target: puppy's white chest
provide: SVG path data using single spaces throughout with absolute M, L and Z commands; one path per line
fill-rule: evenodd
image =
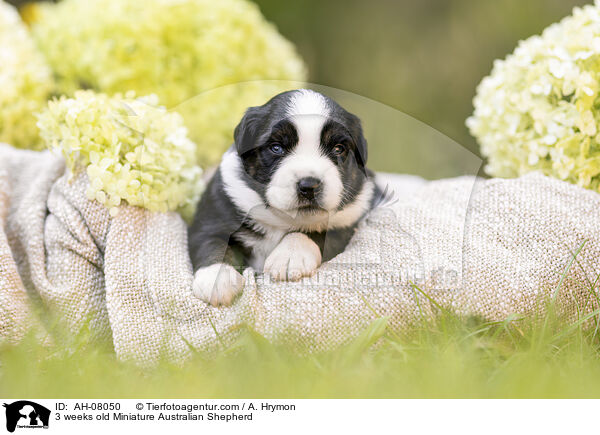
M 265 261 L 270 254 L 277 246 L 286 233 L 287 232 L 278 229 L 268 228 L 264 235 L 260 236 L 252 234 L 242 234 L 239 238 L 244 245 L 251 250 L 251 256 L 248 262 L 251 267 L 258 271 L 262 271 L 264 267 Z

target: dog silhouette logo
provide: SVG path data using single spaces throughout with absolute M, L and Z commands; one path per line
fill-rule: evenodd
M 50 415 L 51 411 L 45 407 L 34 402 L 24 400 L 20 400 L 9 404 L 2 404 L 6 409 L 6 427 L 9 432 L 14 432 L 16 428 L 48 428 Z

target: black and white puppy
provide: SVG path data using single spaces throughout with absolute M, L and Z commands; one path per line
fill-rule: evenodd
M 271 276 L 274 280 L 295 280 L 312 275 L 322 262 L 331 259 L 343 250 L 354 233 L 357 223 L 373 205 L 378 192 L 372 172 L 366 169 L 367 147 L 359 118 L 345 110 L 333 100 L 317 92 L 303 89 L 280 93 L 262 106 L 249 108 L 234 132 L 234 145 L 225 153 L 200 202 L 189 235 L 189 248 L 194 271 L 193 294 L 212 305 L 228 305 L 243 288 L 244 279 L 238 271 L 240 266 L 248 265 Z

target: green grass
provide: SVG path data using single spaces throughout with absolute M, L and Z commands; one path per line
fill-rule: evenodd
M 572 267 L 582 267 L 577 258 L 585 242 L 572 255 L 542 312 L 547 314 L 528 317 L 513 315 L 501 322 L 488 322 L 470 317 L 461 317 L 446 310 L 420 288 L 413 286 L 415 293 L 427 297 L 439 312 L 434 320 L 423 320 L 401 335 L 389 328 L 387 317 L 378 318 L 356 338 L 343 347 L 330 352 L 305 356 L 292 347 L 273 344 L 247 327 L 233 344 L 222 349 L 217 356 L 210 358 L 198 353 L 182 367 L 164 362 L 151 369 L 144 369 L 116 360 L 111 349 L 93 343 L 83 335 L 68 346 L 42 346 L 32 335 L 17 345 L 0 347 L 0 397 L 31 398 L 370 398 L 600 398 L 600 317 L 599 274 L 593 279 L 585 277 L 590 293 L 585 307 L 578 306 L 578 320 L 568 322 L 560 316 L 554 306 Z
M 402 338 L 389 330 L 385 318 L 378 319 L 360 336 L 343 348 L 324 354 L 301 357 L 292 349 L 271 344 L 254 332 L 248 331 L 232 346 L 211 359 L 204 359 L 199 355 L 181 367 L 164 363 L 153 369 L 141 369 L 117 361 L 110 351 L 91 345 L 70 348 L 44 347 L 29 339 L 17 346 L 3 348 L 0 352 L 0 395 L 4 397 L 111 398 L 155 397 L 166 398 L 282 397 L 290 398 L 353 397 L 357 398 L 426 397 L 442 398 L 575 397 L 600 397 L 600 348 L 595 328 L 583 329 L 584 319 L 569 326 L 552 316 L 542 319 L 512 318 L 500 323 L 487 323 L 443 313 L 436 322 L 424 322 Z

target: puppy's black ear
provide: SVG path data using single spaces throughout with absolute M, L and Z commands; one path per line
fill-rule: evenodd
M 239 124 L 236 127 L 234 131 L 234 140 L 237 152 L 240 156 L 246 152 L 255 148 L 258 144 L 262 132 L 261 129 L 263 114 L 263 109 L 262 105 L 257 107 L 251 107 L 247 109 Z
M 350 131 L 349 131 L 356 145 L 358 155 L 356 157 L 361 162 L 363 166 L 366 166 L 368 155 L 367 147 L 368 148 L 366 139 L 364 136 L 360 119 L 353 114 L 347 112 L 347 120 L 346 124 Z

